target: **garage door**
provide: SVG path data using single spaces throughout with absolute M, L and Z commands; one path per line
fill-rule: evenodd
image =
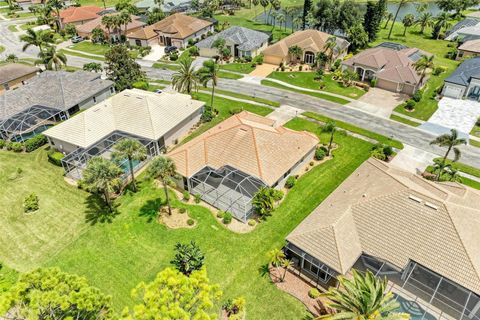
M 450 86 L 447 85 L 445 88 L 443 95 L 447 97 L 458 99 L 462 97 L 462 93 L 463 89 L 461 88 Z
M 279 65 L 282 61 L 282 57 L 267 55 L 265 56 L 264 57 L 264 62 L 270 64 Z

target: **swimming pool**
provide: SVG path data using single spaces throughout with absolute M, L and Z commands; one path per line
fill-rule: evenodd
M 437 318 L 426 311 L 421 305 L 414 301 L 408 300 L 399 295 L 395 295 L 396 299 L 399 303 L 400 305 L 399 312 L 407 313 L 411 315 L 411 320 L 437 320 Z

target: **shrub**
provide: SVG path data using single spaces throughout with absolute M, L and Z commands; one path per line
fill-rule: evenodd
M 217 214 L 217 218 L 223 219 L 223 218 L 225 214 L 225 212 L 221 210 L 219 210 Z
M 223 219 L 223 223 L 227 225 L 231 223 L 232 222 L 232 218 L 233 218 L 231 213 L 229 212 L 225 212 Z
M 197 204 L 200 203 L 201 199 L 201 195 L 199 194 L 195 194 L 194 197 L 195 204 L 196 202 Z
M 176 52 L 172 52 L 174 53 L 171 53 L 169 58 L 171 62 L 172 61 L 177 61 L 178 59 L 178 54 Z
M 189 192 L 188 191 L 184 191 L 183 194 L 183 200 L 188 202 L 190 200 L 191 196 Z
M 319 290 L 315 288 L 311 288 L 308 293 L 308 296 L 313 299 L 319 298 L 320 294 Z
M 190 219 L 187 220 L 187 225 L 192 226 L 196 223 L 195 222 L 194 220 L 190 218 Z
M 263 64 L 264 60 L 264 58 L 263 54 L 261 54 L 257 55 L 252 61 L 256 64 L 259 65 Z
M 64 155 L 60 152 L 56 151 L 53 149 L 51 149 L 47 154 L 48 157 L 48 161 L 53 164 L 58 166 L 62 166 L 62 162 L 61 161 L 64 157 Z
M 405 104 L 404 108 L 407 110 L 411 111 L 415 109 L 415 105 L 416 105 L 415 101 L 411 99 L 409 99 Z
M 1 139 L 0 140 L 0 149 L 3 149 L 6 145 L 6 141 Z
M 22 152 L 24 149 L 24 147 L 22 143 L 18 142 L 11 142 L 7 143 L 7 150 L 11 150 L 15 152 Z
M 26 152 L 31 152 L 46 144 L 48 140 L 47 139 L 44 135 L 40 134 L 39 134 L 30 139 L 26 140 L 25 143 L 24 142 Z
M 180 208 L 179 211 L 179 213 L 183 214 L 186 213 L 186 208 Z
M 211 107 L 209 106 L 205 106 L 201 117 L 201 121 L 204 122 L 210 122 L 215 116 L 215 115 Z
M 412 98 L 415 102 L 419 102 L 422 99 L 423 95 L 423 91 L 421 90 L 417 90 L 412 97 Z
M 256 221 L 253 219 L 249 219 L 248 221 L 248 225 L 251 226 L 255 226 L 256 225 Z
M 234 108 L 232 109 L 228 112 L 232 115 L 238 114 L 238 113 L 242 112 L 242 108 Z
M 148 90 L 149 86 L 148 82 L 144 81 L 137 81 L 132 84 L 133 88 L 144 90 Z
M 198 47 L 194 46 L 192 46 L 191 48 L 190 46 L 189 52 L 191 56 L 197 56 L 199 55 L 199 51 Z
M 299 67 L 299 71 L 302 71 L 303 70 L 303 66 L 301 64 Z
M 385 155 L 382 151 L 383 150 L 377 149 L 375 149 L 371 152 L 371 156 L 377 159 L 384 161 L 386 160 L 386 156 Z
M 39 209 L 39 201 L 38 196 L 34 193 L 32 193 L 26 197 L 23 202 L 23 204 L 24 212 L 26 213 L 35 211 Z
M 316 149 L 315 154 L 315 159 L 320 161 L 324 159 L 326 155 L 326 150 L 325 152 L 324 147 L 320 147 Z
M 324 75 L 324 70 L 322 69 L 317 69 L 315 73 L 314 80 L 322 80 Z
M 378 80 L 376 79 L 372 79 L 370 82 L 370 86 L 374 88 L 375 87 L 376 87 Z
M 433 75 L 436 76 L 437 76 L 446 71 L 446 68 L 442 66 L 437 66 L 437 68 L 436 66 L 432 72 Z
M 290 189 L 294 187 L 296 183 L 296 180 L 295 176 L 289 176 L 286 181 L 285 186 L 286 188 Z

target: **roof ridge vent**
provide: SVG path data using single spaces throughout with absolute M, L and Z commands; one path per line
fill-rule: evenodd
M 408 198 L 418 203 L 421 203 L 422 201 L 423 200 L 413 195 L 409 195 L 409 196 Z
M 438 206 L 435 205 L 431 203 L 427 202 L 425 202 L 425 206 L 435 210 L 438 210 Z

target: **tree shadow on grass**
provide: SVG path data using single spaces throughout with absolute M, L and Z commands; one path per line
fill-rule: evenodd
M 85 202 L 86 206 L 86 214 L 85 219 L 87 223 L 90 223 L 90 225 L 94 225 L 98 223 L 112 223 L 114 219 L 119 213 L 114 203 L 112 208 L 114 209 L 110 210 L 101 197 L 97 194 L 90 194 L 87 198 Z
M 260 266 L 258 270 L 259 273 L 261 277 L 264 277 L 270 274 L 269 265 L 267 264 L 263 264 L 265 265 Z
M 163 201 L 159 198 L 155 198 L 157 199 L 148 200 L 140 209 L 139 217 L 145 217 L 147 218 L 147 222 L 151 223 L 151 222 L 155 221 L 158 216 L 158 213 L 163 203 Z

